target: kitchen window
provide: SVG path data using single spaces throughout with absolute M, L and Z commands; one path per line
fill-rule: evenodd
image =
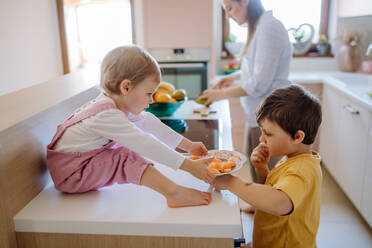
M 133 8 L 132 0 L 57 0 L 58 13 L 64 71 L 65 74 L 74 70 L 87 67 L 91 65 L 95 66 L 99 64 L 106 53 L 114 47 L 126 45 L 133 43 Z
M 282 22 L 286 29 L 294 27 L 295 28 L 304 23 L 309 23 L 314 27 L 315 31 L 313 42 L 317 44 L 320 34 L 324 34 L 328 36 L 328 26 L 329 6 L 330 0 L 299 0 L 295 1 L 291 0 L 261 0 L 265 10 L 272 10 L 274 16 Z M 245 43 L 247 36 L 247 26 L 239 26 L 236 22 L 231 19 L 227 19 L 223 9 L 223 50 L 228 53 L 224 43 L 228 39 L 229 35 L 234 37 L 237 42 Z M 314 51 L 310 48 L 310 52 Z

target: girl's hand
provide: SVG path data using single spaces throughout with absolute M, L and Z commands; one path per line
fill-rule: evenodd
M 191 142 L 191 143 L 187 151 L 189 153 L 193 155 L 199 156 L 200 155 L 208 155 L 208 151 L 204 144 L 201 142 Z
M 188 164 L 185 169 L 187 171 L 193 175 L 194 176 L 206 182 L 206 183 L 210 183 L 214 180 L 216 176 L 208 169 L 208 162 L 212 159 L 210 158 L 205 158 L 207 159 L 202 159 L 191 161 L 193 160 L 186 159 Z
M 234 179 L 234 176 L 230 175 L 222 175 L 224 176 L 220 176 L 216 177 L 212 183 L 213 186 L 220 190 L 221 189 L 229 189 Z
M 254 166 L 257 170 L 261 170 L 266 169 L 268 163 L 270 159 L 270 153 L 268 148 L 264 143 L 260 143 L 253 151 L 251 155 L 250 160 Z
M 234 80 L 233 78 L 229 77 L 224 77 L 220 79 L 216 84 L 212 86 L 212 89 L 221 89 L 226 88 L 232 85 L 232 84 Z
M 206 90 L 199 96 L 197 100 L 202 99 L 206 99 L 205 105 L 208 106 L 214 102 L 219 100 L 224 99 L 224 92 L 223 90 L 209 89 L 211 90 Z

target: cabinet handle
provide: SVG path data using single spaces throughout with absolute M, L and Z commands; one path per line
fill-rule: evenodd
M 344 105 L 344 109 L 345 109 L 351 113 L 351 114 L 355 115 L 359 115 L 360 113 L 360 112 L 352 107 L 353 106 L 348 105 Z

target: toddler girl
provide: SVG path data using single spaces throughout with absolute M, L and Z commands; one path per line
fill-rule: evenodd
M 47 147 L 47 164 L 56 188 L 61 191 L 71 193 L 86 192 L 116 183 L 133 183 L 143 185 L 151 188 L 165 196 L 169 207 L 176 207 L 209 204 L 211 200 L 211 193 L 183 187 L 174 183 L 159 172 L 145 157 L 175 169 L 181 169 L 187 171 L 196 177 L 209 183 L 216 177 L 207 169 L 207 159 L 195 161 L 186 158 L 173 149 L 177 147 L 194 155 L 207 155 L 207 150 L 201 142 L 193 142 L 175 132 L 150 113 L 144 111 L 152 101 L 152 95 L 157 89 L 160 78 L 160 70 L 158 64 L 151 55 L 139 46 L 132 45 L 117 48 L 109 52 L 105 57 L 101 66 L 101 86 L 104 91 L 95 99 L 79 108 L 62 124 L 58 126 L 58 130 L 51 142 Z

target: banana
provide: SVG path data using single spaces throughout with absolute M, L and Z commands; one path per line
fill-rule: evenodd
M 157 90 L 158 91 L 170 94 L 171 96 L 172 94 L 175 89 L 175 88 L 172 84 L 165 82 L 160 82 Z

